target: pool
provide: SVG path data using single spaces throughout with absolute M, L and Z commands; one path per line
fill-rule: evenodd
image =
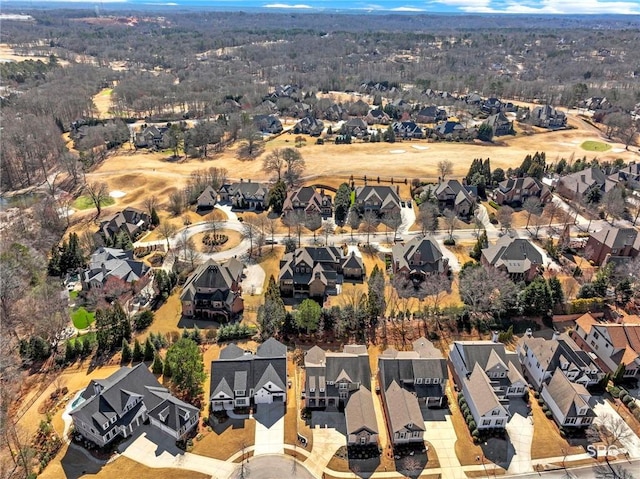
M 73 401 L 71 402 L 69 406 L 67 406 L 67 411 L 71 411 L 85 401 L 85 400 L 81 395 L 84 391 L 86 389 L 81 389 L 83 390 L 78 391 L 74 397 Z

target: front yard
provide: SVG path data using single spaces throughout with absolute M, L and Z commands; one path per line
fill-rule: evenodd
M 205 426 L 200 434 L 194 439 L 192 453 L 222 460 L 226 460 L 243 449 L 253 445 L 255 440 L 255 420 L 251 419 L 234 419 L 228 418 L 221 423 L 215 423 L 216 419 L 212 416 L 210 422 L 214 422 L 213 426 Z
M 531 455 L 532 459 L 538 459 L 561 456 L 565 454 L 569 455 L 585 453 L 585 449 L 575 441 L 573 445 L 560 435 L 560 431 L 554 420 L 546 417 L 536 399 L 532 397 L 530 403 L 533 415 L 534 427 L 534 431 L 533 440 L 531 448 Z

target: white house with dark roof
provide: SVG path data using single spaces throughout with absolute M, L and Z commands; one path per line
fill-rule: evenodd
M 149 371 L 143 362 L 132 368 L 123 367 L 105 379 L 93 379 L 80 395 L 70 413 L 76 432 L 100 447 L 104 447 L 115 439 L 129 437 L 140 425 L 149 420 L 150 424 L 177 440 L 184 438 L 197 424 L 199 419 L 199 409 L 172 396 L 166 388 L 162 387 L 153 374 Z
M 517 354 L 506 350 L 502 343 L 491 341 L 455 341 L 450 348 L 449 360 L 454 372 L 454 379 L 463 393 L 478 429 L 495 428 L 504 428 L 510 416 L 509 403 L 515 398 L 522 398 L 528 390 L 527 383 L 522 374 Z
M 249 407 L 253 405 L 279 403 L 286 404 L 287 394 L 287 347 L 273 338 L 270 338 L 257 348 L 255 353 L 241 349 L 235 344 L 231 344 L 224 348 L 220 353 L 219 359 L 212 361 L 211 366 L 210 397 L 211 409 L 215 411 Z
M 520 238 L 510 238 L 507 234 L 498 240 L 495 244 L 482 249 L 481 261 L 483 265 L 492 267 L 505 272 L 515 281 L 532 281 L 539 273 L 540 266 L 543 266 L 543 258 L 541 253 L 529 240 Z
M 608 191 L 615 186 L 615 182 L 609 180 L 601 168 L 597 167 L 592 167 L 561 177 L 558 181 L 556 188 L 557 193 L 562 196 L 571 200 L 578 201 L 585 197 L 591 189 L 597 189 L 604 193 Z
M 250 180 L 246 181 L 242 180 L 239 182 L 223 185 L 218 191 L 221 202 L 229 202 L 233 208 L 251 210 L 263 210 L 267 209 L 269 187 L 264 184 L 254 182 Z
M 591 405 L 592 399 L 590 394 L 583 384 L 571 381 L 563 372 L 559 367 L 553 374 L 549 382 L 542 385 L 541 396 L 551 411 L 554 419 L 559 426 L 568 427 L 587 427 L 591 425 L 596 415 Z
M 121 249 L 100 247 L 90 257 L 88 268 L 82 273 L 81 280 L 84 289 L 102 289 L 111 278 L 116 279 L 125 283 L 135 284 L 141 288 L 152 279 L 152 269 L 142 262 L 133 259 L 133 251 L 125 251 Z
M 378 440 L 378 428 L 371 390 L 371 372 L 367 348 L 363 345 L 345 345 L 342 352 L 330 352 L 316 346 L 307 351 L 304 358 L 305 370 L 305 399 L 306 407 L 313 409 L 321 409 L 336 410 L 343 405 L 345 414 L 347 437 L 347 444 L 352 445 L 376 444 Z

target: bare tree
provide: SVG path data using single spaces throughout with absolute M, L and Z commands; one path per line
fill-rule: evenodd
M 167 244 L 167 253 L 170 249 L 170 239 L 175 235 L 177 231 L 177 227 L 173 224 L 166 220 L 159 225 L 157 232 L 160 236 L 166 240 Z
M 335 230 L 335 226 L 332 220 L 330 219 L 325 221 L 324 221 L 322 225 L 321 230 L 325 238 L 325 245 L 328 245 L 328 236 L 332 234 L 333 234 L 334 230 Z
M 533 230 L 533 237 L 536 239 L 540 238 L 539 237 L 539 233 L 542 227 L 543 227 L 544 221 L 541 215 L 534 215 L 533 218 L 532 228 Z
M 544 213 L 549 217 L 549 221 L 548 226 L 551 227 L 553 220 L 558 214 L 561 210 L 561 209 L 557 204 L 552 201 L 549 201 L 544 208 Z
M 258 233 L 258 230 L 252 217 L 245 217 L 243 224 L 243 233 L 246 238 L 250 240 L 250 245 L 248 254 L 250 259 L 251 259 L 253 255 L 254 241 Z
M 438 162 L 437 167 L 438 173 L 441 180 L 442 181 L 444 181 L 446 176 L 448 176 L 452 174 L 453 170 L 453 162 L 449 160 L 442 160 Z
M 432 203 L 424 203 L 419 207 L 419 212 L 417 218 L 417 223 L 420 225 L 422 234 L 424 235 L 429 234 L 433 234 L 438 228 L 438 221 L 439 211 L 436 205 Z
M 271 244 L 271 250 L 273 250 L 274 249 L 275 241 L 274 237 L 277 231 L 278 221 L 276 218 L 268 218 L 265 225 L 265 233 L 269 235 L 270 236 Z
M 353 234 L 354 230 L 358 230 L 361 222 L 361 218 L 357 207 L 352 206 L 349 211 L 347 221 L 350 227 L 351 231 L 351 238 L 353 242 Z
M 447 232 L 449 236 L 449 241 L 454 242 L 454 237 L 453 235 L 456 225 L 457 216 L 453 210 L 447 209 L 444 214 L 445 222 L 447 228 Z
M 399 229 L 402 225 L 402 220 L 401 209 L 396 209 L 398 210 L 393 210 L 385 215 L 382 220 L 383 223 L 392 230 L 395 238 Z
M 491 312 L 501 313 L 514 304 L 517 297 L 517 287 L 510 279 L 507 274 L 499 270 L 486 268 L 482 265 L 466 270 L 460 274 L 459 281 L 459 287 L 460 297 L 467 306 L 471 313 L 479 315 Z
M 525 200 L 523 204 L 523 208 L 527 213 L 527 222 L 525 228 L 528 229 L 530 221 L 532 215 L 540 215 L 542 211 L 542 205 L 539 198 L 535 196 L 530 196 Z
M 512 219 L 514 211 L 510 206 L 504 205 L 499 208 L 496 215 L 498 220 L 500 223 L 502 229 L 508 232 L 511 228 L 512 223 Z
M 283 149 L 275 149 L 264 158 L 263 163 L 262 169 L 265 173 L 270 174 L 276 174 L 277 181 L 281 181 L 282 171 L 285 165 Z
M 369 210 L 364 213 L 360 227 L 361 230 L 366 233 L 367 237 L 367 245 L 371 244 L 370 243 L 370 234 L 376 232 L 378 225 L 380 221 L 376 213 L 371 210 Z
M 93 183 L 89 183 L 85 185 L 84 190 L 89 196 L 95 207 L 97 211 L 96 218 L 100 216 L 102 209 L 102 205 L 109 197 L 107 184 L 100 182 L 95 182 Z
M 304 171 L 305 166 L 305 162 L 302 156 L 298 150 L 291 148 L 286 148 L 282 151 L 282 155 L 284 162 L 285 169 L 284 174 L 284 181 L 289 187 L 296 186 L 299 182 Z
M 602 198 L 601 203 L 603 207 L 606 218 L 611 218 L 613 224 L 613 220 L 621 218 L 625 210 L 626 206 L 625 192 L 623 188 L 619 187 L 615 187 L 605 193 Z
M 304 224 L 306 228 L 313 232 L 314 236 L 314 244 L 316 239 L 316 232 L 322 225 L 322 219 L 320 213 L 313 213 L 304 215 L 306 216 Z
M 297 242 L 299 248 L 301 245 L 301 235 L 307 219 L 304 211 L 297 210 L 290 212 L 283 217 L 283 222 L 288 226 L 289 230 L 289 236 L 292 228 L 294 228 L 295 233 L 297 236 L 298 241 Z
M 152 215 L 153 210 L 157 210 L 157 209 L 159 202 L 157 196 L 153 195 L 149 195 L 151 196 L 146 196 L 143 202 L 144 206 L 146 210 L 149 215 Z

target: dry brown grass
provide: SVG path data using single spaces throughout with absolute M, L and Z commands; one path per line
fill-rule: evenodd
M 472 478 L 476 478 L 492 476 L 501 475 L 505 475 L 506 471 L 504 469 L 497 466 L 492 463 L 486 465 L 487 472 L 483 471 L 464 471 L 466 476 Z
M 457 438 L 455 445 L 455 451 L 459 461 L 462 466 L 469 465 L 477 465 L 476 457 L 484 455 L 482 449 L 474 443 L 462 414 L 458 405 L 457 399 L 457 395 L 451 390 L 452 386 L 447 386 L 447 392 L 449 399 L 449 406 L 451 413 L 451 417 Z
M 111 100 L 111 96 L 113 92 L 113 88 L 104 88 L 93 97 L 93 102 L 96 108 L 98 114 L 98 118 L 104 119 L 110 117 Z
M 299 370 L 295 370 L 297 369 L 290 357 L 287 362 L 288 372 L 292 382 L 292 387 L 287 390 L 287 404 L 285 417 L 284 436 L 285 444 L 294 445 L 309 452 L 313 449 L 313 432 L 303 419 L 301 419 L 299 411 L 304 406 L 304 402 L 300 398 L 300 392 L 304 385 L 304 374 Z M 304 436 L 307 440 L 307 444 L 305 448 L 297 441 L 298 433 Z
M 204 434 L 201 440 L 194 440 L 193 453 L 221 460 L 226 460 L 233 455 L 245 448 L 254 444 L 255 438 L 255 420 L 251 419 L 242 420 L 228 419 L 225 423 L 215 425 L 211 431 L 207 430 Z
M 584 448 L 580 446 L 571 446 L 565 439 L 561 437 L 558 427 L 553 419 L 547 418 L 535 399 L 532 398 L 530 403 L 532 409 L 534 425 L 534 432 L 531 453 L 532 459 L 540 459 L 550 457 L 555 457 L 561 455 L 565 452 L 569 455 L 584 453 Z
M 223 229 L 216 232 L 219 235 L 226 235 L 228 238 L 226 242 L 221 245 L 215 246 L 210 246 L 203 243 L 203 239 L 207 233 L 198 233 L 192 236 L 193 243 L 196 250 L 200 252 L 207 252 L 205 253 L 225 251 L 232 248 L 240 244 L 243 238 L 242 234 L 240 232 L 233 230 Z

